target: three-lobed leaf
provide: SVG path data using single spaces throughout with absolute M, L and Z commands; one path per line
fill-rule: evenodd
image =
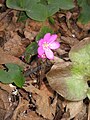
M 90 99 L 90 89 L 88 85 L 87 81 L 90 81 L 90 38 L 86 38 L 84 39 L 78 44 L 72 47 L 71 52 L 70 50 L 69 56 L 72 62 L 67 65 L 67 63 L 66 62 L 58 63 L 58 64 L 53 66 L 51 70 L 47 73 L 47 79 L 49 83 L 52 88 L 66 99 L 73 101 L 83 100 L 87 95 Z
M 18 87 L 22 87 L 23 83 L 24 85 L 25 79 L 22 72 L 22 68 L 19 66 L 15 64 L 10 63 L 6 63 L 8 64 L 5 64 L 8 70 L 9 71 L 4 70 L 0 70 L 0 81 L 3 83 L 15 83 Z
M 18 10 L 25 11 L 28 16 L 33 19 L 39 21 L 44 21 L 48 18 L 47 17 L 53 16 L 52 15 L 58 11 L 60 9 L 66 9 L 64 10 L 72 9 L 74 6 L 73 1 L 71 0 L 66 1 L 68 0 L 7 0 L 6 3 L 7 7 Z

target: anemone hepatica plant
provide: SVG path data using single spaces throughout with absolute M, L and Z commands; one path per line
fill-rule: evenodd
M 27 16 L 35 20 L 40 21 L 44 21 L 49 17 L 56 13 L 60 9 L 68 10 L 73 8 L 75 7 L 74 4 L 73 0 L 6 0 L 6 4 L 8 8 L 17 9 L 15 10 L 26 11 L 24 12 L 28 15 Z
M 41 38 L 38 43 L 38 47 L 39 45 L 38 50 L 38 56 L 41 58 L 47 58 L 52 60 L 53 58 L 54 60 L 54 55 L 52 51 L 53 50 L 58 49 L 60 46 L 59 42 L 57 40 L 56 42 L 57 36 L 56 34 L 50 35 L 52 34 L 48 33 L 46 34 L 45 34 L 44 38 Z
M 69 57 L 71 61 L 72 62 L 68 62 L 68 63 L 64 61 L 62 63 L 61 59 L 60 62 L 56 62 L 52 67 L 50 71 L 48 72 L 46 76 L 50 86 L 51 86 L 54 91 L 55 89 L 55 91 L 66 99 L 72 101 L 79 101 L 85 99 L 87 96 L 90 100 L 90 83 L 89 85 L 90 81 L 90 37 L 86 38 L 85 38 L 79 42 L 80 43 L 74 45 L 69 52 Z

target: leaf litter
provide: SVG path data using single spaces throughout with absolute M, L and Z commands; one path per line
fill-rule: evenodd
M 77 46 L 80 50 L 82 46 L 81 41 L 85 44 L 83 41 L 88 37 L 90 36 L 89 29 L 90 24 L 86 25 L 83 25 L 74 21 L 77 19 L 77 10 L 73 11 L 74 12 L 69 11 L 68 13 L 66 12 L 58 13 L 52 17 L 55 19 L 55 23 L 56 24 L 52 25 L 47 21 L 45 23 L 39 22 L 29 19 L 26 20 L 26 22 L 17 22 L 18 17 L 17 16 L 18 11 L 8 9 L 0 14 L 0 68 L 3 69 L 3 64 L 10 63 L 14 63 L 24 67 L 24 72 L 30 71 L 28 75 L 26 77 L 26 81 L 24 87 L 21 89 L 14 86 L 12 87 L 9 85 L 0 83 L 0 119 L 3 120 L 10 120 L 8 119 L 15 120 L 64 120 L 62 119 L 68 120 L 73 119 L 74 120 L 78 119 L 79 120 L 83 120 L 90 119 L 90 105 L 88 99 L 86 98 L 86 94 L 83 95 L 84 100 L 78 101 L 73 102 L 66 99 L 70 96 L 67 93 L 66 85 L 64 90 L 62 85 L 64 81 L 64 77 L 68 77 L 71 73 L 69 72 L 72 66 L 72 64 L 69 57 L 70 53 L 70 51 L 73 51 L 73 46 Z M 21 58 L 25 51 L 26 47 L 34 41 L 36 36 L 40 30 L 43 25 L 45 25 L 53 29 L 55 31 L 54 32 L 58 33 L 58 40 L 61 44 L 61 47 L 55 52 L 54 53 L 56 57 L 53 64 L 51 61 L 48 61 L 54 65 L 52 67 L 47 65 L 47 61 L 44 62 L 42 67 L 39 69 L 37 69 L 40 64 L 40 61 L 36 58 L 31 57 L 31 62 L 28 64 Z M 48 80 L 48 75 L 51 74 L 50 78 L 51 76 L 52 82 L 46 80 Z M 59 69 L 58 78 L 57 75 L 54 76 Z M 88 38 L 89 43 L 90 42 L 90 38 Z M 59 77 L 60 81 L 58 83 L 58 79 Z M 60 93 L 56 91 L 59 89 Z M 85 89 L 86 91 L 87 87 L 86 85 Z M 74 97 L 76 97 L 74 92 Z M 59 83 L 62 82 L 62 84 Z M 87 111 L 88 108 L 88 113 Z

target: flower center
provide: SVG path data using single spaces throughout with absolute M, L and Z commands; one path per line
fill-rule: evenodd
M 49 44 L 45 42 L 44 41 L 43 47 L 44 49 L 48 48 Z

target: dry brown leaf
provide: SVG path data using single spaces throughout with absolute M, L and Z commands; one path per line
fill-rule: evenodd
M 75 37 L 71 36 L 73 37 L 67 37 L 61 36 L 62 41 L 70 45 L 70 47 L 74 46 L 74 45 L 79 43 L 79 40 L 74 36 Z
M 10 95 L 12 91 L 16 89 L 16 86 L 10 87 L 10 85 L 6 84 L 4 84 L 0 82 L 0 88 L 5 89 L 3 90 L 7 91 Z
M 43 97 L 39 96 L 36 98 L 36 105 L 37 107 L 36 112 L 40 115 L 41 115 L 45 118 L 49 118 L 47 119 L 52 120 L 55 115 L 56 107 L 57 99 L 54 99 L 53 104 L 50 105 L 49 102 L 49 98 L 47 98 L 47 97 L 44 92 Z
M 16 101 L 15 103 L 13 103 L 8 99 L 10 98 L 10 94 L 9 94 L 7 90 L 6 92 L 6 90 L 2 88 L 2 87 L 1 85 L 0 92 L 0 120 L 4 120 L 11 119 L 13 112 L 17 105 Z
M 45 120 L 43 118 L 37 115 L 34 111 L 30 111 L 29 108 L 29 101 L 25 100 L 20 98 L 19 104 L 15 111 L 14 112 L 12 119 L 13 120 Z
M 19 115 L 17 120 L 45 120 L 45 119 L 36 114 L 34 111 L 31 111 L 24 116 L 20 115 L 22 116 Z M 15 118 L 15 120 L 16 120 L 16 119 Z
M 88 111 L 88 120 L 90 120 L 90 104 L 89 102 Z
M 28 19 L 26 22 L 24 32 L 25 38 L 27 38 L 31 41 L 32 39 L 33 41 L 35 37 L 40 29 L 42 25 L 42 22 L 32 21 L 34 20 Z
M 11 119 L 13 112 L 17 106 L 18 102 L 14 101 L 16 102 L 12 102 L 12 98 L 11 95 L 12 97 L 11 93 L 14 88 L 12 88 L 8 85 L 3 85 L 5 84 L 0 83 L 0 120 L 6 120 Z
M 73 120 L 90 120 L 90 119 L 87 118 L 87 107 L 88 106 L 84 105 L 83 109 L 77 114 Z
M 68 111 L 69 109 L 70 115 L 69 119 L 70 119 L 74 118 L 77 114 L 81 112 L 81 111 L 85 106 L 83 103 L 83 101 L 73 102 L 67 101 L 66 106 L 66 111 Z
M 6 52 L 14 56 L 17 56 L 18 57 L 22 55 L 25 50 L 25 49 L 22 44 L 21 39 L 22 38 L 18 35 L 17 34 L 16 32 L 10 32 L 10 38 L 7 39 L 9 39 L 4 45 L 4 51 L 8 51 Z
M 50 71 L 48 72 L 46 76 L 49 83 L 49 84 L 52 88 L 53 89 L 62 96 L 65 97 L 67 97 L 68 91 L 66 86 L 64 82 L 64 78 L 70 76 L 71 75 L 70 71 L 72 64 L 71 66 L 71 62 L 66 62 L 62 61 L 60 62 L 56 61 L 56 62 L 52 67 Z
M 50 95 L 49 97 L 50 94 L 47 89 L 47 92 L 45 88 L 45 92 L 44 89 L 40 90 L 36 88 L 32 85 L 31 85 L 27 87 L 24 87 L 25 90 L 29 92 L 33 92 L 31 93 L 35 94 L 35 98 L 34 99 L 36 100 L 36 104 L 37 108 L 36 111 L 38 114 L 44 116 L 42 117 L 47 118 L 51 120 L 52 120 L 55 115 L 56 108 L 57 98 L 55 98 L 52 104 L 49 103 L 49 99 Z
M 47 96 L 53 97 L 53 93 L 52 95 L 53 92 L 50 87 L 50 90 L 48 86 L 48 89 L 44 83 L 43 82 L 40 88 L 41 91 L 46 92 Z
M 4 120 L 4 119 L 7 109 L 9 106 L 10 105 L 9 102 L 8 96 L 9 96 L 8 92 L 2 89 L 0 89 L 0 120 Z
M 0 31 L 0 47 L 3 47 L 4 43 L 6 42 L 5 33 L 4 31 Z
M 13 63 L 18 64 L 18 65 L 26 67 L 28 65 L 23 62 L 18 58 L 11 55 L 6 52 L 4 52 L 0 47 L 0 64 Z
M 22 120 L 17 118 L 20 116 L 25 117 L 25 112 L 28 108 L 29 104 L 29 101 L 21 99 L 19 101 L 19 105 L 18 106 L 14 112 L 12 119 L 13 120 Z

